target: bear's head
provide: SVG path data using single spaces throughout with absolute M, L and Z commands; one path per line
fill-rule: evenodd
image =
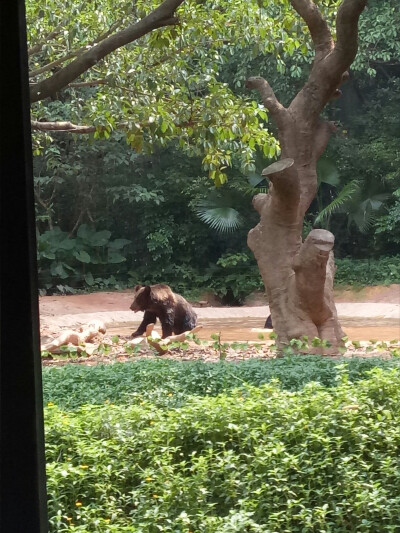
M 148 284 L 147 286 L 143 285 L 135 285 L 133 293 L 134 298 L 130 307 L 131 310 L 135 312 L 140 311 L 145 311 L 149 304 L 150 298 L 151 288 Z

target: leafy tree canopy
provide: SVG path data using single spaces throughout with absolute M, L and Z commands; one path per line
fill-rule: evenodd
M 245 169 L 252 170 L 253 154 L 258 147 L 268 157 L 274 157 L 280 148 L 266 126 L 268 119 L 265 108 L 248 96 L 236 96 L 229 85 L 221 79 L 221 69 L 233 55 L 239 55 L 243 52 L 254 54 L 274 54 L 279 70 L 284 71 L 285 58 L 312 56 L 310 40 L 304 40 L 305 25 L 286 1 L 258 1 L 220 0 L 175 2 L 178 6 L 174 19 L 123 46 L 118 46 L 90 68 L 84 69 L 77 79 L 68 80 L 67 69 L 74 61 L 83 63 L 86 55 L 115 37 L 116 41 L 147 16 L 151 16 L 160 2 L 113 0 L 74 2 L 67 5 L 59 0 L 52 0 L 44 5 L 42 0 L 31 1 L 27 5 L 31 90 L 33 109 L 34 129 L 51 129 L 45 122 L 60 121 L 73 123 L 57 129 L 94 133 L 95 137 L 108 137 L 114 130 L 124 128 L 128 143 L 137 151 L 150 152 L 155 144 L 164 145 L 171 139 L 178 137 L 181 148 L 189 153 L 203 155 L 203 165 L 218 185 L 226 180 L 225 168 L 231 166 L 232 153 L 239 153 Z M 320 3 L 327 16 L 334 14 L 338 1 L 328 0 Z M 50 93 L 52 80 L 57 82 L 62 74 L 66 80 L 65 86 Z M 50 95 L 51 102 L 40 98 Z
M 266 157 L 274 157 L 280 148 L 266 126 L 268 119 L 265 108 L 249 97 L 234 95 L 231 85 L 221 80 L 221 69 L 234 56 L 238 58 L 239 67 L 235 76 L 235 86 L 239 87 L 250 73 L 240 66 L 240 57 L 248 65 L 252 58 L 262 55 L 274 56 L 278 72 L 285 73 L 287 63 L 291 64 L 288 75 L 299 78 L 302 64 L 311 60 L 313 53 L 306 26 L 292 8 L 288 0 L 248 0 L 174 0 L 155 1 L 97 0 L 66 3 L 59 0 L 30 0 L 27 5 L 31 90 L 34 118 L 43 124 L 34 123 L 34 129 L 46 129 L 43 123 L 57 121 L 70 122 L 63 129 L 79 132 L 93 132 L 95 137 L 108 137 L 115 129 L 124 128 L 128 143 L 137 151 L 150 152 L 155 144 L 164 145 L 172 138 L 178 137 L 182 150 L 203 155 L 203 165 L 218 185 L 226 180 L 225 168 L 231 165 L 232 152 L 239 153 L 245 170 L 253 170 L 253 154 L 255 149 L 260 148 Z M 400 46 L 393 18 L 399 16 L 393 1 L 371 3 L 370 11 L 361 23 L 361 51 L 354 67 L 359 69 L 372 60 L 370 71 L 399 56 Z M 320 0 L 319 6 L 332 25 L 339 0 Z M 158 10 L 168 8 L 167 18 L 151 23 Z M 384 22 L 391 22 L 390 42 L 385 28 L 385 46 L 381 46 Z M 81 63 L 81 72 L 70 75 L 71 64 Z M 372 32 L 369 23 L 371 15 L 378 23 Z M 40 150 L 40 140 L 36 139 L 36 150 Z M 143 21 L 151 21 L 143 30 Z M 53 81 L 58 86 L 52 94 Z M 44 99 L 49 96 L 52 100 L 50 104 Z
M 56 0 L 30 0 L 27 5 L 31 91 L 33 106 L 33 129 L 42 130 L 54 129 L 88 133 L 107 138 L 117 129 L 124 128 L 128 142 L 136 151 L 150 152 L 155 144 L 163 146 L 172 138 L 178 138 L 183 151 L 203 156 L 203 165 L 217 185 L 226 181 L 226 168 L 230 166 L 233 152 L 240 154 L 244 170 L 252 171 L 254 150 L 260 149 L 266 157 L 274 157 L 280 148 L 267 128 L 268 117 L 265 108 L 247 95 L 234 94 L 232 86 L 243 87 L 246 75 L 259 73 L 246 71 L 253 58 L 262 56 L 273 57 L 278 71 L 295 78 L 300 77 L 304 64 L 311 61 L 313 53 L 306 26 L 292 8 L 288 0 L 172 0 L 156 1 L 96 0 L 67 3 Z M 370 2 L 370 9 L 364 15 L 360 23 L 361 51 L 354 65 L 355 69 L 382 68 L 399 56 L 400 46 L 394 19 L 400 17 L 394 0 L 383 2 Z M 317 3 L 332 27 L 340 0 L 321 0 Z M 231 84 L 221 77 L 221 71 L 234 55 L 238 65 Z M 35 137 L 35 150 L 39 152 L 43 139 Z M 162 9 L 167 10 L 158 22 L 154 20 Z M 78 70 L 71 74 L 71 65 L 79 65 Z

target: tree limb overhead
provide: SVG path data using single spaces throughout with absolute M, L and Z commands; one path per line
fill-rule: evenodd
M 249 89 L 256 89 L 259 91 L 262 101 L 264 105 L 269 111 L 274 119 L 277 123 L 279 128 L 282 124 L 287 112 L 286 108 L 282 105 L 276 97 L 273 90 L 267 81 L 263 78 L 259 76 L 247 78 L 245 86 Z
M 58 131 L 78 133 L 93 133 L 97 130 L 96 126 L 76 125 L 72 123 L 67 121 L 59 122 L 43 122 L 32 120 L 31 123 L 31 129 L 38 131 Z
M 314 44 L 316 55 L 316 61 L 322 56 L 325 56 L 333 47 L 333 42 L 330 30 L 325 20 L 314 2 L 310 0 L 291 0 L 292 6 L 295 10 L 302 18 L 306 23 L 308 27 Z
M 358 21 L 361 14 L 367 4 L 367 0 L 344 0 L 338 10 L 336 26 L 336 43 L 333 55 L 339 58 L 341 65 L 343 71 L 347 70 L 350 65 L 353 61 L 357 53 L 358 45 Z
M 105 39 L 109 36 L 123 23 L 123 19 L 120 19 L 112 25 L 107 31 L 100 35 L 90 43 L 88 43 L 84 46 L 78 49 L 70 51 L 68 54 L 39 68 L 29 72 L 29 79 L 37 76 L 44 72 L 51 70 L 55 67 L 62 64 L 72 58 L 78 56 L 89 48 L 90 48 L 99 43 Z M 132 7 L 127 11 L 126 16 L 129 16 L 133 9 Z M 48 40 L 51 40 L 53 34 L 50 34 Z M 42 43 L 41 48 L 44 43 Z
M 301 114 L 304 120 L 315 121 L 326 104 L 330 99 L 340 96 L 339 86 L 348 78 L 347 70 L 353 61 L 357 52 L 358 44 L 358 20 L 360 15 L 367 3 L 367 0 L 344 0 L 339 8 L 337 18 L 337 41 L 332 50 L 326 50 L 325 55 L 320 55 L 319 61 L 315 61 L 308 80 L 301 91 L 297 94 L 288 109 Z M 305 16 L 309 16 L 311 0 L 291 0 L 292 5 L 296 4 L 301 5 Z
M 102 59 L 119 48 L 140 38 L 155 29 L 171 25 L 175 25 L 179 23 L 178 19 L 174 14 L 177 8 L 182 4 L 184 0 L 164 0 L 157 8 L 148 15 L 136 23 L 110 36 L 80 55 L 76 59 L 48 78 L 30 87 L 30 98 L 32 103 L 42 100 L 52 95 L 63 88 L 92 67 Z

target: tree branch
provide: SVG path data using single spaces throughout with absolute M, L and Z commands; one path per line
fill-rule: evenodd
M 42 122 L 31 120 L 31 126 L 32 130 L 41 131 L 58 131 L 78 133 L 92 133 L 97 130 L 96 126 L 92 126 L 76 125 L 70 122 Z
M 247 79 L 245 84 L 246 88 L 251 89 L 256 89 L 259 91 L 262 101 L 264 105 L 269 111 L 277 124 L 278 128 L 283 127 L 283 123 L 287 114 L 287 110 L 279 101 L 276 97 L 273 90 L 267 81 L 264 78 L 256 76 L 258 77 L 251 77 Z
M 316 56 L 316 60 L 318 60 L 326 55 L 333 47 L 333 42 L 330 30 L 325 20 L 317 7 L 312 0 L 291 0 L 292 6 L 295 10 L 302 18 L 308 26 L 314 44 Z
M 35 70 L 29 72 L 29 78 L 33 78 L 42 73 L 50 70 L 74 57 L 76 57 L 80 54 L 85 51 L 104 40 L 109 36 L 122 24 L 123 20 L 121 19 L 115 23 L 105 32 L 99 36 L 91 42 L 79 48 L 80 49 L 73 50 L 64 56 L 45 65 Z M 52 38 L 52 34 L 50 34 L 48 39 Z M 127 16 L 131 15 L 129 14 L 132 9 L 127 13 Z
M 353 61 L 357 52 L 358 19 L 368 0 L 344 0 L 338 11 L 337 22 L 337 42 L 335 46 L 317 61 L 314 62 L 308 81 L 290 104 L 289 109 L 308 123 L 315 121 L 328 101 L 341 95 L 339 87 L 349 76 L 347 70 Z M 291 0 L 292 4 L 296 3 L 304 5 L 312 4 L 311 0 Z
M 313 156 L 315 163 L 325 150 L 330 137 L 332 133 L 336 131 L 337 127 L 333 122 L 321 120 L 318 125 L 315 131 L 314 137 L 313 148 Z
M 41 41 L 28 49 L 28 55 L 29 57 L 41 51 L 42 47 L 59 34 L 63 28 L 63 27 L 62 23 L 58 26 Z
M 48 217 L 48 221 L 49 229 L 51 230 L 53 229 L 53 225 L 51 215 L 51 210 L 49 206 L 41 199 L 40 194 L 36 191 L 38 190 L 34 189 L 34 196 L 36 200 L 44 209 L 45 210 Z
M 68 121 L 48 122 L 41 121 L 31 120 L 31 129 L 38 131 L 52 131 L 78 133 L 83 134 L 87 134 L 96 132 L 99 128 L 95 126 L 80 125 L 76 125 Z M 129 123 L 123 122 L 113 127 L 116 129 L 126 129 Z
M 170 25 L 178 24 L 178 19 L 174 15 L 177 8 L 182 4 L 184 0 L 164 0 L 161 5 L 141 20 L 125 29 L 105 39 L 101 42 L 85 52 L 63 68 L 48 78 L 31 86 L 30 91 L 31 104 L 44 99 L 60 90 L 70 83 L 97 63 L 112 52 L 140 38 L 155 29 Z
M 281 210 L 281 206 L 285 206 L 285 211 L 289 210 L 295 211 L 295 216 L 297 216 L 297 209 L 293 210 L 293 207 L 298 205 L 298 203 L 300 196 L 300 185 L 297 170 L 294 164 L 294 160 L 290 158 L 285 158 L 274 163 L 262 171 L 262 176 L 267 176 L 270 181 L 273 185 L 273 191 L 271 191 L 272 207 L 275 204 L 279 206 L 277 210 Z
M 367 4 L 367 0 L 344 0 L 342 4 L 340 5 L 337 16 L 336 29 L 337 41 L 332 55 L 335 60 L 339 62 L 340 68 L 343 72 L 348 69 L 357 54 L 358 44 L 358 21 L 361 14 Z
M 98 85 L 105 85 L 107 84 L 107 80 L 105 77 L 104 79 L 92 80 L 91 80 L 84 82 L 77 82 L 68 84 L 68 87 L 72 88 L 91 87 Z

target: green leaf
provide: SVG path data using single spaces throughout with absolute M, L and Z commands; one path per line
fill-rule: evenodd
M 80 251 L 75 251 L 73 255 L 79 261 L 83 263 L 90 263 L 91 258 L 90 257 L 90 256 L 86 251 L 82 250 Z
M 110 249 L 116 250 L 121 249 L 125 246 L 131 243 L 132 241 L 127 239 L 119 238 L 121 239 L 116 239 L 108 243 L 109 250 Z
M 96 231 L 86 224 L 81 224 L 83 225 L 80 225 L 77 231 L 77 236 L 82 239 L 90 240 L 93 235 Z
M 50 273 L 51 271 L 52 276 L 57 276 L 61 278 L 61 279 L 65 279 L 68 277 L 68 273 L 66 272 L 64 268 L 63 263 L 59 262 L 55 263 L 56 262 L 53 262 L 50 268 Z
M 108 262 L 111 263 L 120 263 L 126 261 L 126 258 L 117 252 L 109 249 L 108 252 Z
M 67 250 L 71 250 L 76 246 L 76 242 L 75 239 L 68 238 L 59 242 L 58 247 L 61 249 Z
M 255 172 L 248 175 L 248 180 L 251 186 L 255 188 L 259 187 L 263 187 L 267 185 L 267 180 L 259 173 Z
M 90 245 L 93 246 L 103 246 L 107 244 L 110 238 L 111 234 L 111 232 L 107 230 L 104 230 L 96 232 L 91 236 L 90 241 Z
M 84 278 L 87 285 L 91 286 L 95 283 L 94 278 L 91 272 L 89 272 L 85 274 Z
M 51 252 L 42 251 L 44 252 L 40 252 L 40 255 L 48 259 L 55 259 L 56 256 L 55 253 Z
M 334 162 L 326 158 L 321 158 L 317 163 L 317 168 L 318 182 L 321 183 L 321 182 L 329 184 L 336 187 L 340 184 L 340 180 L 339 173 L 338 169 Z

